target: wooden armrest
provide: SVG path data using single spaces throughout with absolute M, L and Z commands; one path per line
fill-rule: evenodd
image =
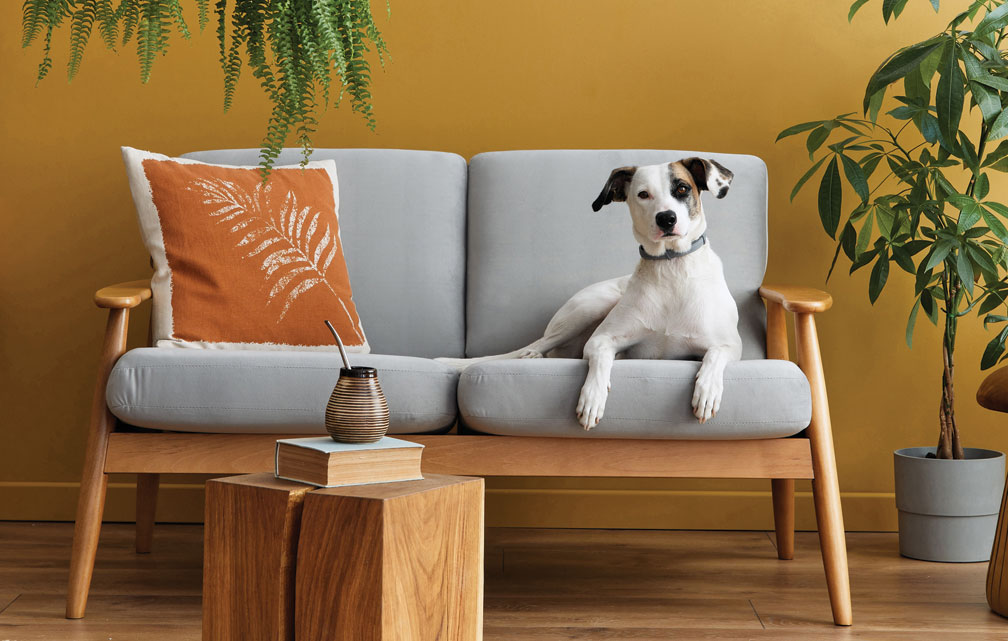
M 96 305 L 101 308 L 118 309 L 126 309 L 136 307 L 142 302 L 151 298 L 150 280 L 137 280 L 129 282 L 116 284 L 99 289 L 95 294 L 94 299 Z
M 832 298 L 830 294 L 824 291 L 812 288 L 796 286 L 779 286 L 765 285 L 760 287 L 759 294 L 765 300 L 782 305 L 785 310 L 797 313 L 824 312 L 832 307 Z

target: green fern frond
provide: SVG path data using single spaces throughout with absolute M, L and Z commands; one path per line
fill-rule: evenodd
M 112 0 L 98 0 L 96 7 L 96 19 L 98 23 L 100 35 L 107 49 L 112 50 L 116 49 L 118 38 L 118 25 L 119 15 L 117 10 L 113 10 L 112 5 Z
M 67 70 L 68 80 L 72 80 L 79 69 L 83 56 L 84 49 L 89 40 L 96 17 L 97 9 L 97 0 L 83 0 L 81 6 L 72 14 L 70 32 L 70 50 Z
M 197 0 L 198 12 L 198 22 L 201 33 L 205 28 L 209 21 L 209 0 Z
M 217 21 L 218 61 L 224 76 L 224 110 L 231 108 L 243 64 L 247 64 L 272 105 L 260 156 L 264 179 L 290 136 L 294 136 L 306 159 L 312 154 L 312 137 L 318 128 L 318 114 L 329 106 L 334 77 L 338 77 L 337 107 L 344 95 L 349 95 L 352 111 L 361 115 L 370 129 L 375 129 L 369 55 L 373 53 L 384 66 L 387 48 L 374 21 L 368 0 L 216 0 L 212 4 Z M 22 44 L 26 47 L 41 38 L 43 51 L 38 76 L 40 82 L 52 68 L 51 41 L 53 33 L 69 17 L 70 45 L 67 65 L 69 78 L 76 76 L 95 24 L 107 49 L 135 42 L 142 83 L 148 83 L 157 54 L 166 54 L 173 28 L 185 39 L 191 38 L 181 0 L 119 0 L 113 9 L 114 0 L 24 0 L 22 10 Z M 209 22 L 210 0 L 194 0 L 201 32 Z
M 132 40 L 135 29 L 136 30 L 141 18 L 141 6 L 139 0 L 121 0 L 121 4 L 117 10 L 117 17 L 122 20 L 123 28 L 123 34 L 121 42 L 122 47 L 126 45 Z
M 168 0 L 167 10 L 169 12 L 178 28 L 180 33 L 184 39 L 189 40 L 191 39 L 191 34 L 184 18 L 182 6 L 178 0 Z M 165 37 L 167 41 L 167 35 Z
M 22 22 L 22 47 L 28 47 L 40 34 L 47 25 L 48 6 L 49 4 L 48 0 L 26 0 L 23 5 Z

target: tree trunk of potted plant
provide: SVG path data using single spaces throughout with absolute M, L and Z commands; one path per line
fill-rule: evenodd
M 1008 172 L 1008 139 L 988 150 L 988 144 L 1008 136 L 1008 65 L 1001 49 L 1008 27 L 1008 4 L 1003 0 L 975 0 L 936 36 L 894 52 L 869 79 L 862 105 L 866 118 L 851 118 L 848 113 L 829 120 L 804 123 L 784 130 L 777 139 L 804 132 L 812 166 L 798 181 L 790 198 L 829 160 L 819 185 L 818 210 L 824 228 L 837 242 L 830 275 L 841 251 L 851 260 L 851 273 L 873 263 L 868 285 L 869 300 L 874 304 L 886 284 L 891 263 L 915 276 L 914 301 L 906 328 L 906 343 L 910 346 L 917 316 L 921 309 L 934 325 L 942 316 L 941 393 L 938 404 L 939 436 L 936 448 L 907 448 L 895 451 L 896 502 L 899 513 L 901 554 L 915 558 L 949 561 L 979 561 L 989 559 L 1004 478 L 1005 455 L 993 451 L 963 447 L 955 415 L 955 345 L 959 318 L 976 310 L 986 325 L 1008 322 L 1008 312 L 991 313 L 1008 307 L 1008 206 L 990 198 L 989 172 Z M 984 370 L 1005 359 L 1008 325 L 988 343 L 980 364 Z M 878 123 L 878 115 L 888 89 L 895 84 L 899 105 L 886 114 L 902 124 L 898 129 Z M 980 111 L 981 123 L 976 145 L 962 127 L 963 107 Z M 884 21 L 899 17 L 909 0 L 882 0 Z M 857 203 L 842 226 L 843 178 L 857 197 Z M 956 188 L 957 175 L 944 175 L 953 166 L 970 172 L 965 188 Z M 888 169 L 873 187 L 868 183 L 880 166 Z M 870 0 L 854 0 L 848 19 Z M 826 144 L 827 154 L 815 162 L 815 154 Z M 937 12 L 940 0 L 928 0 Z M 908 142 L 904 131 L 917 135 Z M 827 144 L 839 132 L 841 140 Z

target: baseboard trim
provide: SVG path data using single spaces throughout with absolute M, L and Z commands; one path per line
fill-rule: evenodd
M 771 495 L 769 491 L 699 490 L 636 490 L 530 488 L 514 489 L 492 488 L 487 490 L 486 525 L 500 527 L 763 530 L 773 529 Z M 73 521 L 79 484 L 74 482 L 0 482 L 0 520 Z M 846 529 L 852 531 L 896 531 L 896 513 L 893 493 L 841 492 Z M 159 495 L 158 522 L 201 522 L 203 518 L 203 485 L 198 483 L 163 483 Z M 135 485 L 129 482 L 110 483 L 104 517 L 106 521 L 134 521 Z M 816 530 L 811 492 L 797 491 L 796 496 L 796 529 Z

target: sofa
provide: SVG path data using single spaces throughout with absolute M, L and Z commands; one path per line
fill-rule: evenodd
M 335 160 L 339 178 L 341 235 L 354 297 L 372 353 L 351 355 L 352 364 L 376 367 L 390 410 L 390 434 L 424 443 L 424 471 L 489 475 L 770 477 L 781 559 L 793 555 L 793 479 L 812 478 L 834 622 L 847 625 L 851 617 L 843 529 L 827 403 L 813 315 L 832 305 L 828 293 L 799 287 L 770 287 L 762 284 L 767 258 L 767 169 L 761 159 L 745 155 L 653 150 L 572 150 L 491 152 L 467 160 L 451 153 L 373 149 L 317 149 L 313 158 Z M 229 473 L 268 470 L 276 436 L 324 434 L 324 410 L 342 362 L 337 352 L 211 350 L 125 346 L 129 310 L 152 296 L 144 280 L 100 289 L 95 303 L 110 310 L 94 399 L 76 527 L 67 617 L 83 617 L 109 472 L 138 473 L 138 551 L 149 551 L 159 474 L 172 472 Z M 632 272 L 639 258 L 625 206 L 616 203 L 595 214 L 590 206 L 613 167 L 664 162 L 695 155 L 714 159 L 735 173 L 729 194 L 724 199 L 704 198 L 709 241 L 724 263 L 727 282 L 738 306 L 743 359 L 726 367 L 721 411 L 704 425 L 695 420 L 690 403 L 699 361 L 618 360 L 612 370 L 612 388 L 603 422 L 588 432 L 579 425 L 574 411 L 588 364 L 575 358 L 484 361 L 460 371 L 432 359 L 509 352 L 536 339 L 559 306 L 584 285 Z M 184 157 L 217 164 L 256 165 L 258 149 L 195 152 Z M 794 312 L 798 362 L 789 361 L 784 311 Z M 284 150 L 277 164 L 296 164 L 300 150 Z

